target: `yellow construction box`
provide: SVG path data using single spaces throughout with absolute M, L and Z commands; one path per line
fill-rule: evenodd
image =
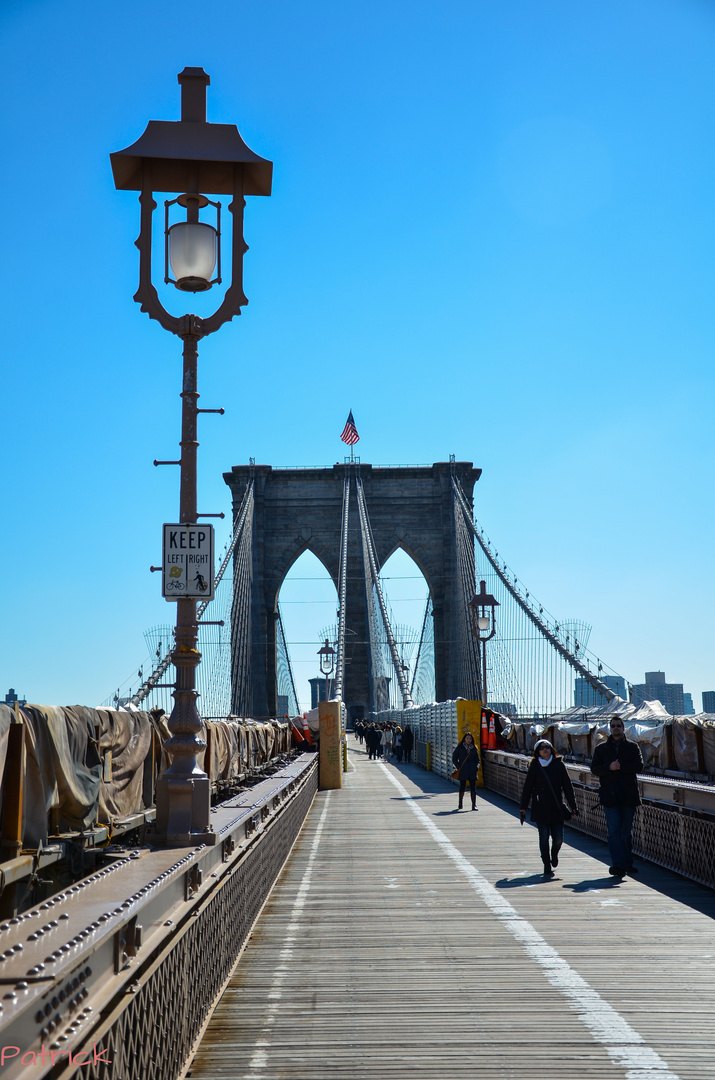
M 319 786 L 321 790 L 342 788 L 342 774 L 343 770 L 340 702 L 334 701 L 319 701 L 319 727 L 320 731 L 319 748 Z

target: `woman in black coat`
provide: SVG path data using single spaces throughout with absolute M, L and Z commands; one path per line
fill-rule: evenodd
M 527 809 L 531 800 L 531 821 L 538 826 L 540 852 L 544 867 L 544 875 L 549 876 L 553 874 L 552 867 L 558 866 L 558 854 L 563 842 L 563 819 L 561 808 L 564 797 L 574 815 L 578 813 L 572 784 L 562 758 L 557 755 L 553 746 L 548 740 L 542 739 L 535 744 L 533 757 L 528 769 L 520 804 L 520 817 L 523 824 Z M 551 851 L 548 843 L 551 837 Z
M 367 727 L 365 734 L 365 740 L 368 751 L 368 760 L 377 759 L 378 753 L 378 749 L 380 744 L 381 732 L 375 723 Z
M 404 757 L 406 763 L 411 763 L 411 755 L 414 743 L 414 735 L 409 724 L 406 724 L 402 737 L 402 746 Z
M 476 801 L 476 784 L 479 766 L 479 754 L 471 734 L 467 732 L 453 752 L 452 759 L 455 768 L 459 769 L 459 795 L 458 810 L 463 808 L 463 799 L 467 782 L 470 781 L 470 791 L 472 810 L 477 810 Z

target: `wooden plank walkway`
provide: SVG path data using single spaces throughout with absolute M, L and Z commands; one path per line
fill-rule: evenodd
M 456 788 L 419 767 L 374 763 L 352 741 L 344 790 L 320 793 L 228 986 L 213 1015 L 188 1075 L 194 1080 L 433 1080 L 454 1075 L 485 1079 L 712 1080 L 715 1075 L 715 894 L 644 862 L 639 877 L 616 882 L 608 876 L 606 845 L 567 829 L 556 878 L 543 881 L 535 828 L 519 825 L 514 804 L 486 791 L 478 795 L 479 812 L 456 812 Z

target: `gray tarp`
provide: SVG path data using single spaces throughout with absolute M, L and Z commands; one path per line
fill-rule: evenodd
M 703 723 L 703 742 L 704 772 L 710 775 L 715 775 L 715 715 L 711 714 L 701 714 Z
M 26 723 L 27 761 L 23 818 L 23 846 L 33 848 L 47 841 L 49 813 L 55 811 L 54 822 L 60 831 L 79 830 L 91 827 L 96 820 L 102 770 L 95 733 L 90 714 L 95 715 L 94 711 L 83 707 L 64 708 L 48 706 L 26 705 L 21 710 Z
M 145 764 L 154 744 L 155 774 L 168 763 L 162 746 L 170 735 L 166 715 L 145 713 L 134 708 L 117 710 L 93 709 L 82 706 L 65 707 L 26 705 L 19 710 L 25 729 L 26 760 L 23 802 L 23 847 L 36 848 L 47 841 L 50 832 L 89 829 L 98 822 L 109 824 L 141 812 L 144 808 L 144 784 Z M 234 778 L 290 747 L 289 725 L 277 721 L 267 722 L 233 718 L 211 722 L 211 760 L 206 763 L 212 780 Z M 10 725 L 15 721 L 15 712 L 3 704 L 0 708 L 0 777 L 4 775 Z M 206 768 L 201 754 L 198 763 Z
M 103 761 L 110 750 L 112 755 L 111 780 L 102 780 L 100 791 L 99 822 L 109 823 L 115 818 L 127 818 L 144 810 L 143 790 L 144 762 L 151 748 L 153 731 L 150 718 L 146 712 L 98 709 L 96 714 L 100 722 L 100 748 Z
M 707 714 L 695 716 L 671 716 L 658 701 L 644 702 L 637 709 L 619 698 L 602 707 L 576 708 L 536 721 L 512 721 L 503 732 L 511 748 L 530 753 L 537 739 L 544 737 L 553 742 L 558 752 L 588 762 L 597 745 L 609 737 L 609 717 L 617 713 L 624 718 L 627 736 L 640 746 L 645 766 L 652 769 L 684 772 L 690 775 L 715 775 L 715 716 Z
M 2 702 L 0 705 L 0 781 L 3 777 L 7 752 L 8 740 L 8 734 L 10 726 L 14 721 L 14 710 Z

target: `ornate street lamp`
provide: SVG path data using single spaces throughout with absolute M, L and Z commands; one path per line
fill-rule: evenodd
M 325 697 L 326 703 L 329 699 L 329 677 L 333 674 L 335 662 L 335 649 L 329 645 L 329 640 L 325 638 L 325 643 L 318 652 L 320 659 L 320 671 L 325 677 Z
M 472 633 L 481 645 L 481 658 L 482 676 L 481 680 L 482 698 L 482 707 L 487 708 L 486 650 L 486 642 L 493 638 L 496 632 L 495 608 L 500 604 L 492 595 L 486 592 L 486 583 L 483 579 L 480 583 L 480 592 L 476 593 L 468 605 L 471 611 Z
M 200 412 L 224 411 L 198 409 L 197 371 L 198 341 L 219 329 L 247 304 L 242 281 L 243 256 L 247 248 L 243 235 L 243 213 L 246 195 L 271 195 L 272 163 L 249 150 L 235 125 L 206 122 L 206 88 L 211 80 L 202 68 L 187 67 L 177 78 L 181 86 L 181 118 L 178 122 L 150 121 L 143 135 L 132 146 L 110 155 L 116 189 L 140 191 L 141 223 L 137 245 L 140 255 L 139 286 L 134 298 L 148 315 L 183 340 L 183 366 L 181 452 L 180 464 L 180 524 L 195 525 L 199 517 L 217 516 L 197 513 L 197 417 Z M 157 835 L 174 844 L 194 844 L 199 833 L 203 842 L 211 842 L 209 777 L 197 764 L 197 755 L 207 746 L 201 736 L 203 728 L 196 704 L 195 675 L 200 659 L 195 599 L 178 599 L 173 661 L 176 671 L 173 710 L 168 724 L 172 736 L 165 745 L 171 764 L 157 781 Z M 157 205 L 153 192 L 176 193 L 176 197 L 165 202 L 164 231 L 164 282 L 186 293 L 204 292 L 221 283 L 221 204 L 204 195 L 231 195 L 232 238 L 230 282 L 214 313 L 205 319 L 192 314 L 173 316 L 164 308 L 152 280 L 152 218 Z M 212 213 L 213 222 L 201 220 L 200 214 Z

